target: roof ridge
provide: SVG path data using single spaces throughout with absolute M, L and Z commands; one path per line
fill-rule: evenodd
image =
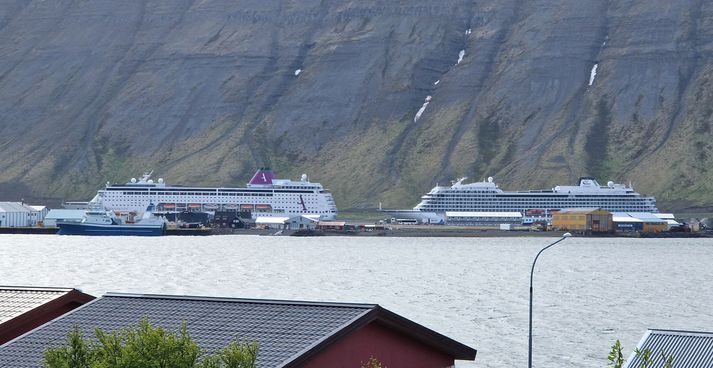
M 675 333 L 679 334 L 698 335 L 704 335 L 713 336 L 713 332 L 699 331 L 682 330 L 662 329 L 649 328 L 648 330 L 652 333 Z
M 340 307 L 357 308 L 372 309 L 377 308 L 379 304 L 363 303 L 325 302 L 319 301 L 290 300 L 276 299 L 242 298 L 205 296 L 183 295 L 156 294 L 124 293 L 120 292 L 107 292 L 101 298 L 109 297 L 141 298 L 154 299 L 163 299 L 186 300 L 226 302 L 252 303 L 257 304 L 297 305 L 321 306 L 328 307 Z
M 4 285 L 0 285 L 0 290 L 24 291 L 48 291 L 65 292 L 69 292 L 75 290 L 82 292 L 80 290 L 75 288 L 67 287 L 47 287 L 25 286 L 18 286 Z

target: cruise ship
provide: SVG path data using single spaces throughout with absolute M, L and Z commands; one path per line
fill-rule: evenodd
M 491 177 L 484 181 L 464 184 L 464 178 L 459 179 L 450 186 L 437 186 L 421 197 L 421 202 L 411 210 L 384 210 L 396 219 L 413 219 L 425 223 L 444 223 L 446 212 L 520 212 L 523 216 L 523 223 L 527 224 L 536 221 L 550 221 L 552 211 L 567 208 L 601 208 L 614 212 L 643 212 L 658 213 L 655 198 L 637 193 L 632 187 L 610 181 L 605 185 L 601 185 L 592 177 L 580 177 L 576 186 L 557 186 L 548 190 L 502 191 Z
M 232 211 L 251 212 L 253 218 L 260 216 L 285 217 L 304 215 L 317 215 L 324 220 L 334 220 L 337 215 L 337 208 L 332 194 L 319 183 L 310 182 L 304 173 L 299 181 L 285 179 L 276 179 L 272 170 L 268 168 L 259 168 L 245 188 L 180 186 L 166 184 L 161 177 L 156 182 L 150 178 L 152 173 L 146 173 L 139 179 L 133 178 L 125 184 L 113 184 L 107 183 L 105 188 L 99 191 L 89 204 L 100 204 L 108 210 L 123 213 L 134 212 L 140 214 L 151 204 L 156 205 L 156 212 L 179 212 L 186 211 L 201 212 Z

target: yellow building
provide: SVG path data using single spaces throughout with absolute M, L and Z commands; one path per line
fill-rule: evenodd
M 574 208 L 572 209 L 563 209 L 552 213 L 552 227 L 559 230 L 577 231 L 603 233 L 612 232 L 613 230 L 612 213 L 600 208 Z
M 664 220 L 656 221 L 656 219 L 652 220 L 642 219 L 643 221 L 642 232 L 649 233 L 659 233 L 667 230 L 668 225 Z

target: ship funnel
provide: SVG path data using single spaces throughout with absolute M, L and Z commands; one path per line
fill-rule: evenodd
M 269 168 L 260 168 L 256 172 L 251 179 L 248 184 L 253 185 L 267 185 L 272 184 L 273 178 L 273 171 Z

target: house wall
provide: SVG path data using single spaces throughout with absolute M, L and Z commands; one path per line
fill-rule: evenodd
M 643 225 L 643 232 L 648 233 L 657 233 L 662 232 L 667 230 L 668 224 L 666 223 L 662 223 L 644 222 Z
M 643 227 L 643 223 L 639 222 L 619 222 L 617 223 L 616 224 L 616 229 L 620 231 L 630 231 L 628 232 L 637 231 L 642 231 Z
M 330 346 L 302 366 L 306 368 L 358 368 L 372 356 L 378 359 L 384 367 L 435 368 L 445 368 L 454 366 L 454 359 L 409 337 L 373 322 L 350 335 L 344 337 Z
M 614 217 L 609 213 L 594 213 L 588 216 L 588 228 L 595 232 L 609 232 L 613 231 L 612 218 Z
M 587 216 L 583 214 L 573 214 L 567 213 L 563 214 L 555 213 L 552 218 L 552 226 L 559 229 L 564 230 L 587 230 Z
M 606 212 L 595 211 L 595 212 L 585 214 L 579 213 L 557 213 L 553 214 L 552 222 L 552 226 L 558 229 L 563 230 L 591 231 L 598 232 L 608 232 L 612 231 L 612 216 L 610 213 Z

